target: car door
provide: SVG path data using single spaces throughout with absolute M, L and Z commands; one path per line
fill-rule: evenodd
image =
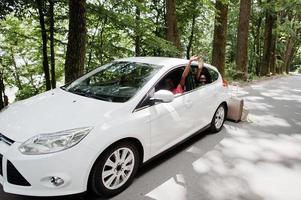
M 192 111 L 192 107 L 188 95 L 182 95 L 175 98 L 172 102 L 168 103 L 160 103 L 150 107 L 151 118 L 150 122 L 151 132 L 151 150 L 152 154 L 157 154 L 165 150 L 171 146 L 185 138 L 186 135 L 189 134 L 194 127 L 194 122 L 191 116 Z
M 219 103 L 219 99 L 218 96 L 220 92 L 219 89 L 217 80 L 218 78 L 218 73 L 211 69 L 204 66 L 203 70 L 208 77 L 207 77 L 208 81 L 206 84 L 202 85 L 196 83 L 196 86 L 193 93 L 192 99 L 195 106 L 198 114 L 194 116 L 196 120 L 196 127 L 202 128 L 210 124 L 213 116 L 216 110 Z M 194 71 L 193 76 L 195 76 L 196 72 L 195 70 L 191 70 Z
M 165 150 L 170 147 L 189 136 L 195 128 L 195 119 L 193 118 L 195 110 L 192 99 L 193 94 L 188 92 L 183 93 L 185 94 L 177 94 L 172 102 L 166 103 L 156 103 L 143 109 L 147 109 L 150 114 L 150 124 L 151 134 L 150 138 L 151 148 L 151 154 L 155 155 Z M 176 70 L 182 68 L 180 67 L 171 71 L 158 82 L 151 91 L 145 101 L 146 103 L 151 98 L 153 93 L 157 90 L 163 89 L 165 88 L 157 88 L 161 80 L 162 80 L 168 76 Z M 180 72 L 176 72 L 181 76 L 183 70 L 179 73 Z

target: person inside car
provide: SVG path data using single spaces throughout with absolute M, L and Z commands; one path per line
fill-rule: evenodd
M 199 78 L 200 79 L 196 79 L 199 80 L 197 82 L 201 85 L 205 85 L 207 83 L 207 79 L 205 75 L 203 74 L 201 74 Z
M 204 68 L 204 62 L 202 58 L 198 58 L 200 59 L 197 61 L 199 61 L 198 68 L 195 78 L 197 84 L 200 85 L 204 85 L 210 83 L 211 83 L 211 76 L 207 68 Z
M 200 57 L 196 56 L 192 56 L 189 61 L 187 65 L 184 70 L 183 74 L 182 74 L 180 82 L 177 86 L 178 87 L 170 87 L 174 89 L 171 90 L 174 95 L 178 94 L 182 94 L 184 91 L 186 79 L 189 74 L 191 67 L 191 63 L 194 61 L 201 60 L 201 61 L 203 60 L 198 58 Z M 203 65 L 204 64 L 199 62 L 199 65 Z M 172 79 L 170 82 L 173 84 Z

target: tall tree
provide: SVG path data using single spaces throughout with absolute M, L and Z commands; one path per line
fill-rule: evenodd
M 135 34 L 135 54 L 136 56 L 140 56 L 141 54 L 141 38 L 140 21 L 141 16 L 140 11 L 141 13 L 139 6 L 140 5 L 136 5 L 136 10 L 135 12 L 136 16 L 135 17 L 136 21 Z M 138 3 L 141 3 L 142 1 L 143 0 L 138 0 Z
M 226 75 L 225 74 L 225 60 L 227 32 L 227 22 L 228 8 L 228 4 L 222 0 L 217 0 L 215 4 L 215 7 L 217 11 L 216 14 L 215 19 L 214 36 L 213 43 L 212 60 L 212 64 L 218 68 L 222 76 Z
M 49 0 L 49 23 L 50 41 L 50 58 L 51 68 L 50 73 L 51 71 L 51 86 L 52 88 L 56 88 L 56 83 L 55 66 L 55 59 L 54 42 L 54 0 Z
M 4 82 L 2 77 L 2 73 L 0 71 L 0 110 L 4 108 Z
M 253 8 L 252 13 L 253 20 L 252 21 L 252 32 L 254 41 L 253 42 L 253 52 L 252 50 L 253 56 L 252 55 L 253 62 L 252 60 L 253 65 L 255 68 L 255 74 L 258 76 L 260 76 L 260 72 L 262 56 L 261 55 L 262 50 L 261 46 L 262 46 L 261 40 L 262 24 L 264 16 L 264 15 L 261 10 L 262 9 L 257 9 L 262 7 L 262 1 L 260 0 L 258 0 Z
M 190 52 L 191 50 L 194 37 L 195 26 L 196 22 L 196 16 L 195 12 L 193 12 L 192 17 L 191 31 L 190 33 L 189 40 L 186 51 L 186 58 L 189 59 L 190 57 Z
M 294 36 L 291 36 L 287 39 L 285 51 L 283 57 L 283 62 L 282 67 L 283 71 L 284 71 L 288 74 L 290 70 L 289 67 L 291 60 L 294 50 L 294 44 L 295 40 Z
M 69 23 L 68 40 L 66 56 L 65 67 L 65 82 L 68 83 L 75 80 L 83 74 L 84 70 L 84 66 L 86 47 L 86 9 L 86 0 L 69 0 Z
M 51 88 L 51 83 L 50 78 L 49 67 L 47 51 L 47 34 L 45 26 L 45 22 L 44 5 L 45 4 L 44 0 L 36 0 L 39 16 L 39 20 L 40 24 L 42 41 L 43 62 L 43 68 L 46 84 L 46 90 L 50 90 Z
M 176 9 L 176 0 L 166 0 L 166 22 L 167 26 L 166 35 L 167 40 L 173 43 L 176 48 L 180 51 L 181 50 L 180 39 L 177 26 Z
M 236 61 L 236 65 L 237 75 L 236 73 L 237 78 L 243 80 L 247 80 L 248 76 L 248 40 L 249 22 L 251 6 L 251 0 L 240 0 L 240 7 L 239 20 L 238 27 L 237 42 Z
M 274 0 L 267 0 L 268 9 L 266 10 L 265 27 L 264 39 L 263 56 L 262 62 L 260 75 L 263 76 L 269 75 L 271 70 L 271 66 L 273 61 L 272 57 L 274 53 L 273 52 L 273 28 L 276 21 L 275 20 L 275 13 L 274 13 L 272 8 L 274 7 Z
M 277 51 L 276 53 L 277 47 L 278 36 L 277 32 L 278 34 L 277 27 L 277 15 L 275 12 L 273 18 L 274 21 L 273 26 L 273 28 L 271 42 L 271 54 L 269 66 L 270 66 L 270 72 L 273 74 L 277 73 L 276 72 L 276 67 Z

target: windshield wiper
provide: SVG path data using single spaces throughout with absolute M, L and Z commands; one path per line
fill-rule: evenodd
M 68 90 L 69 92 L 82 96 L 86 96 L 86 93 L 80 90 L 76 89 L 77 90 Z
M 111 103 L 112 99 L 111 100 L 110 96 L 106 95 L 103 95 L 89 93 L 89 94 L 85 96 L 87 97 L 94 98 L 99 100 L 110 101 Z

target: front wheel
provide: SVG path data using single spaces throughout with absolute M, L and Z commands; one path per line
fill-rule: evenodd
M 123 142 L 113 146 L 106 151 L 101 156 L 96 162 L 94 167 L 93 167 L 90 179 L 90 188 L 95 195 L 106 197 L 110 197 L 118 194 L 127 188 L 130 184 L 138 168 L 139 164 L 139 158 L 138 151 L 135 145 L 127 142 Z
M 225 120 L 226 112 L 226 108 L 225 104 L 221 104 L 217 109 L 215 113 L 211 122 L 211 124 L 210 128 L 213 133 L 215 133 L 219 132 L 222 128 Z

